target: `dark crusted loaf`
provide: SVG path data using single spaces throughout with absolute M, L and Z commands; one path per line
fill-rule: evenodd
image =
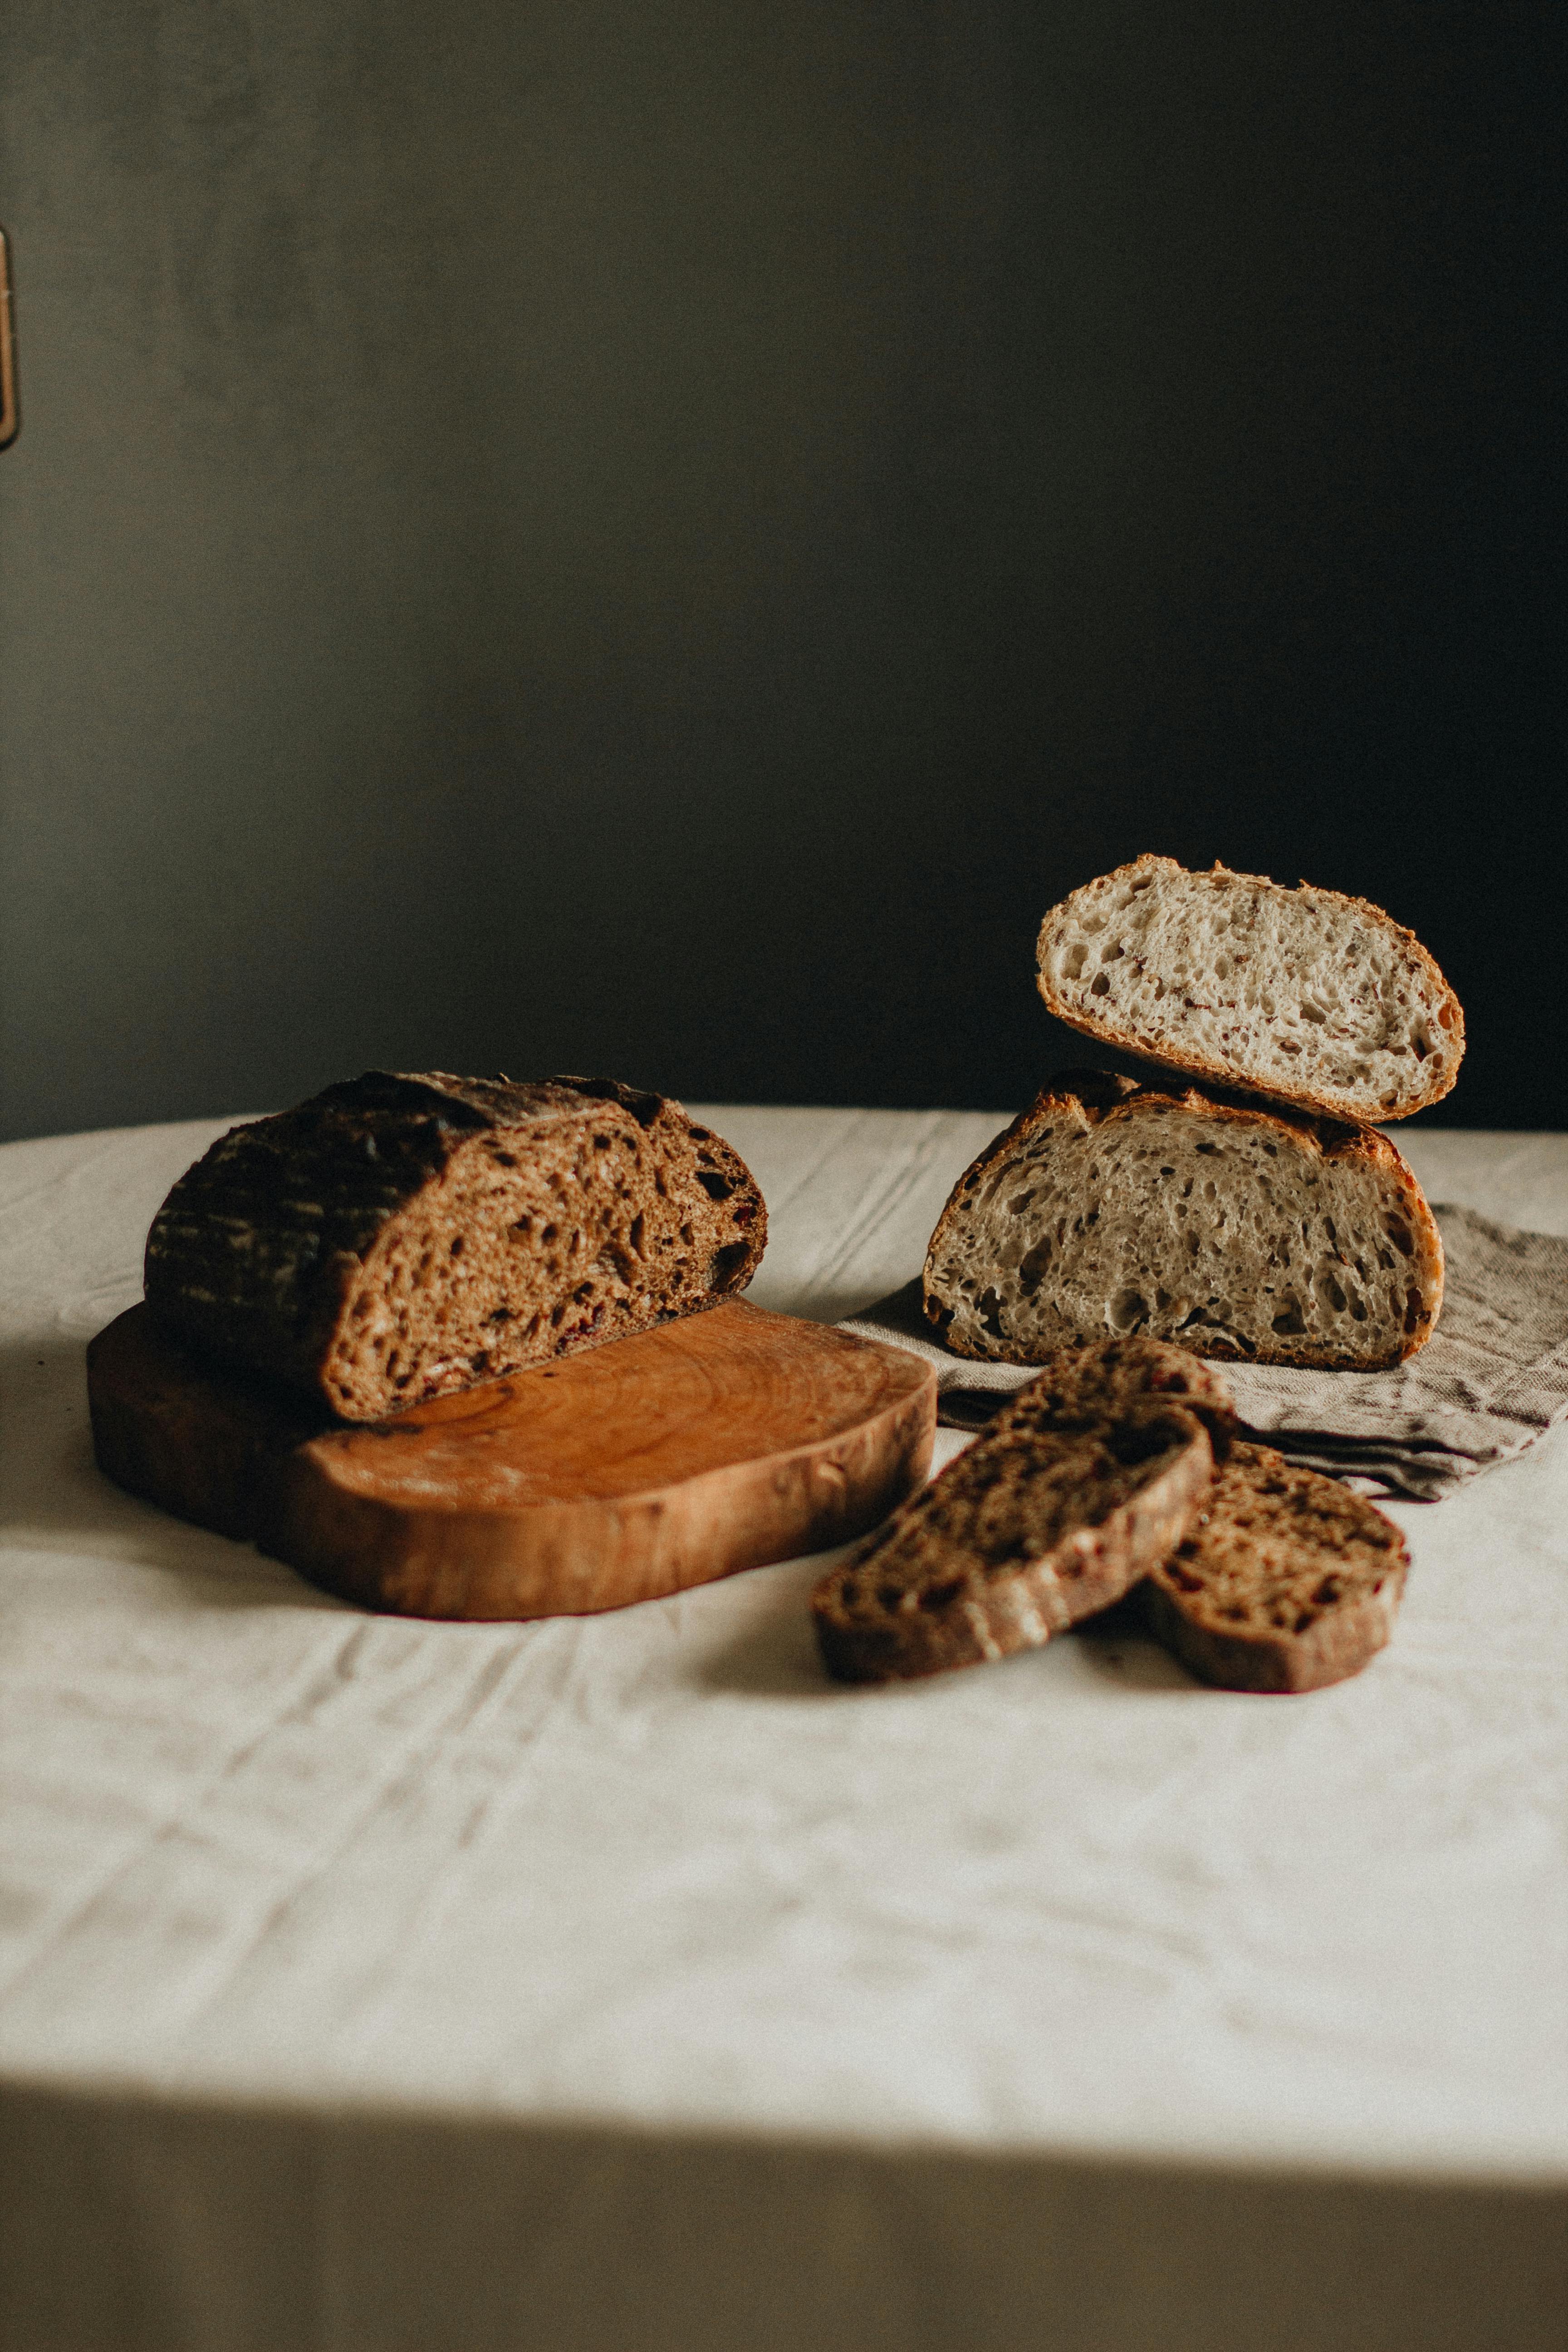
M 374 1071 L 328 1089 L 290 1111 L 231 1129 L 177 1182 L 153 1220 L 145 1254 L 148 1306 L 176 1335 L 226 1364 L 275 1380 L 350 1421 L 369 1421 L 578 1347 L 639 1331 L 744 1288 L 763 1253 L 767 1218 L 761 1192 L 738 1154 L 671 1100 L 608 1080 L 565 1077 L 531 1083 Z
M 924 1274 L 924 1311 L 952 1350 L 965 1357 L 1028 1363 L 1107 1333 L 1136 1332 L 1178 1342 L 1198 1354 L 1326 1369 L 1377 1370 L 1414 1354 L 1434 1329 L 1442 1297 L 1443 1257 L 1438 1230 L 1414 1175 L 1392 1143 L 1371 1128 L 1336 1123 L 1187 1090 L 1173 1093 L 1095 1071 L 1061 1075 L 960 1177 L 931 1237 Z
M 1140 1591 L 1151 1629 L 1198 1677 L 1225 1687 L 1258 1692 L 1302 1692 L 1354 1675 L 1389 1639 L 1407 1572 L 1408 1556 L 1401 1532 L 1382 1512 L 1334 1479 L 1288 1464 L 1272 1449 L 1241 1443 L 1232 1446 L 1188 1533 L 1165 1562 L 1152 1570 Z
M 1220 1086 L 1256 1091 L 1329 1118 L 1381 1120 L 1403 1118 L 1443 1097 L 1455 1084 L 1465 1048 L 1464 1021 L 1458 997 L 1422 943 L 1374 905 L 1303 884 L 1298 889 L 1221 867 L 1191 873 L 1169 858 L 1146 856 L 1076 890 L 1044 918 L 1037 951 L 1039 990 L 1052 1013 L 1095 1040 Z
M 916 1677 L 1042 1645 L 1057 1633 L 1115 1601 L 1180 1543 L 1212 1479 L 1213 1454 L 1202 1413 L 1223 1433 L 1231 1424 L 1224 1389 L 1180 1350 L 1137 1341 L 1059 1360 L 1019 1394 L 978 1440 L 817 1584 L 811 1604 L 823 1660 L 836 1678 L 859 1683 Z

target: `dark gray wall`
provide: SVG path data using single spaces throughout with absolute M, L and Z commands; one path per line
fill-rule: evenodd
M 17 249 L 24 433 L 0 464 L 0 742 L 5 1133 L 266 1106 L 366 1065 L 604 1068 L 698 1097 L 1001 1105 L 1026 1096 L 1062 1045 L 1032 995 L 1031 936 L 1047 903 L 1143 846 L 1329 882 L 1381 900 L 1426 936 L 1469 1004 L 1473 1051 L 1452 1115 L 1477 1124 L 1568 1123 L 1561 1037 L 1561 465 L 1549 161 L 1561 128 L 1557 12 L 1548 5 L 1175 5 L 1149 0 L 10 0 L 3 20 L 1 210 Z

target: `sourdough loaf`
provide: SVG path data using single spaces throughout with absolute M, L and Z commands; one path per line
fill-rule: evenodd
M 744 1288 L 763 1253 L 767 1220 L 761 1192 L 738 1154 L 671 1100 L 611 1081 L 569 1077 L 531 1083 L 373 1071 L 320 1094 L 293 1110 L 231 1129 L 176 1183 L 152 1223 L 144 1265 L 148 1306 L 169 1330 L 228 1367 L 262 1374 L 352 1422 L 368 1421 L 575 1348 L 645 1329 Z
M 1032 1648 L 1117 1600 L 1180 1543 L 1212 1478 L 1213 1453 L 1202 1414 L 1229 1428 L 1223 1389 L 1179 1350 L 1134 1342 L 1096 1352 L 1100 1360 L 1058 1360 L 1018 1395 L 974 1444 L 818 1583 L 811 1604 L 823 1662 L 837 1679 L 859 1683 L 913 1678 Z
M 1274 1450 L 1242 1442 L 1231 1447 L 1188 1532 L 1165 1561 L 1152 1569 L 1139 1592 L 1151 1630 L 1196 1676 L 1223 1687 L 1258 1692 L 1302 1692 L 1354 1675 L 1390 1638 L 1409 1564 L 1400 1529 L 1370 1503 L 1333 1479 L 1289 1464 Z
M 1038 986 L 1049 1011 L 1081 1034 L 1164 1066 L 1340 1118 L 1385 1121 L 1409 1116 L 1451 1091 L 1464 1050 L 1463 1012 L 1433 959 L 1410 932 L 1369 903 L 1304 885 L 1295 889 L 1221 867 L 1191 873 L 1169 858 L 1146 856 L 1076 890 L 1045 916 L 1037 948 Z
M 1413 1174 L 1391 1142 L 1370 1128 L 1337 1124 L 1188 1090 L 1173 1094 L 1100 1072 L 1061 1076 L 977 1160 L 956 1184 L 930 1242 L 923 1279 L 924 1312 L 953 1352 L 973 1359 L 1037 1363 L 1060 1347 L 1127 1332 L 1179 1342 L 1199 1355 L 1328 1369 L 1377 1370 L 1412 1355 L 1431 1334 L 1440 1307 L 1444 1263 L 1438 1230 Z

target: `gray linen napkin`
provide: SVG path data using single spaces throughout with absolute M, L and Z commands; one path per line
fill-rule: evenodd
M 1447 1262 L 1445 1297 L 1437 1328 L 1428 1344 L 1405 1363 L 1381 1373 L 1325 1372 L 1225 1362 L 1220 1367 L 1245 1422 L 1293 1462 L 1327 1472 L 1365 1493 L 1435 1501 L 1479 1473 L 1521 1452 L 1568 1410 L 1568 1240 L 1495 1223 L 1464 1206 L 1436 1206 Z M 1035 1372 L 1033 1367 L 967 1361 L 946 1351 L 922 1319 L 918 1278 L 839 1328 L 909 1348 L 939 1366 L 940 1419 L 949 1426 L 976 1430 Z

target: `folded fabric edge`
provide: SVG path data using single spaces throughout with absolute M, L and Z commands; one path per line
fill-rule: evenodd
M 1369 1496 L 1433 1503 L 1509 1450 L 1492 1447 L 1482 1453 L 1415 1433 L 1407 1440 L 1329 1432 L 1247 1428 L 1252 1441 L 1272 1446 L 1295 1465 L 1320 1471 Z M 976 1435 L 1036 1374 L 1036 1366 L 994 1364 L 953 1357 L 924 1331 L 921 1307 L 921 1286 L 917 1277 L 857 1316 L 845 1318 L 837 1328 L 868 1339 L 906 1347 L 934 1365 L 938 1375 L 938 1424 L 963 1434 Z

